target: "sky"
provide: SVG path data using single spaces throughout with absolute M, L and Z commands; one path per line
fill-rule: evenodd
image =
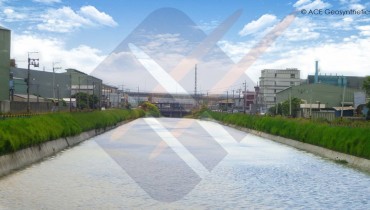
M 74 68 L 103 79 L 104 83 L 133 90 L 139 88 L 145 91 L 158 90 L 158 82 L 164 89 L 169 88 L 172 92 L 193 91 L 194 85 L 194 73 L 186 68 L 187 76 L 170 72 L 186 59 L 185 66 L 197 63 L 198 73 L 198 92 L 223 92 L 243 88 L 243 80 L 248 82 L 247 88 L 252 89 L 257 83 L 262 69 L 277 69 L 296 68 L 301 70 L 301 78 L 306 79 L 308 74 L 314 74 L 315 59 L 319 61 L 320 73 L 354 76 L 370 75 L 370 2 L 358 0 L 250 0 L 221 0 L 217 1 L 197 0 L 184 1 L 176 0 L 159 0 L 155 1 L 145 0 L 103 0 L 0 0 L 0 26 L 8 28 L 12 31 L 11 55 L 19 67 L 27 67 L 27 52 L 39 52 L 30 56 L 40 58 L 40 70 L 51 71 L 53 65 L 64 69 Z M 226 76 L 238 63 L 242 63 L 242 72 L 236 70 L 230 78 Z M 207 37 L 216 44 L 209 47 L 196 47 L 206 43 Z M 234 14 L 236 18 L 224 25 L 224 30 L 220 26 Z M 292 16 L 292 20 L 282 27 L 282 22 Z M 197 55 L 196 62 L 190 63 L 191 55 Z M 341 14 L 346 11 L 355 11 L 361 14 Z M 270 34 L 277 30 L 278 36 L 271 38 Z M 173 76 L 174 81 L 166 77 L 167 73 Z M 268 43 L 260 49 L 258 43 Z M 209 50 L 202 56 L 201 51 L 205 49 Z M 225 84 L 219 81 L 227 80 Z

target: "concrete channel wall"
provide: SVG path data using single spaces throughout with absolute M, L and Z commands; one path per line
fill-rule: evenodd
M 336 161 L 343 163 L 347 163 L 349 165 L 364 171 L 370 172 L 370 160 L 338 152 L 321 147 L 315 145 L 309 144 L 295 140 L 273 135 L 258 131 L 246 128 L 220 122 L 216 121 L 214 122 L 220 123 L 224 125 L 258 136 L 269 139 L 273 141 L 281 143 L 302 150 L 330 159 Z
M 114 126 L 111 126 L 105 129 L 98 129 L 87 131 L 75 136 L 63 138 L 45 142 L 39 145 L 31 147 L 6 155 L 0 156 L 0 177 L 9 174 L 14 171 L 25 167 L 42 160 L 43 159 L 51 156 L 69 147 L 71 147 L 95 136 L 117 127 L 130 121 L 130 120 L 124 121 Z

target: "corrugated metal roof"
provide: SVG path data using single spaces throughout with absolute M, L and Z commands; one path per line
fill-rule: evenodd
M 353 110 L 355 109 L 351 106 L 347 107 L 343 107 L 344 112 L 346 110 Z M 334 110 L 338 111 L 342 110 L 342 107 L 333 107 Z
M 0 27 L 1 30 L 6 30 L 10 31 L 10 29 L 5 28 L 1 26 Z

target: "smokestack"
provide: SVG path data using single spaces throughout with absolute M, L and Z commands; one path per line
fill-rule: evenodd
M 318 67 L 318 61 L 315 61 L 315 72 L 314 83 L 318 83 L 318 70 L 319 72 Z

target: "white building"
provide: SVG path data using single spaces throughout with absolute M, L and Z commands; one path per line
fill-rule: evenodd
M 265 69 L 261 71 L 260 84 L 260 100 L 265 106 L 266 110 L 276 104 L 276 93 L 292 86 L 300 85 L 301 80 L 300 79 L 300 70 L 293 68 L 288 68 L 284 70 L 282 69 Z

